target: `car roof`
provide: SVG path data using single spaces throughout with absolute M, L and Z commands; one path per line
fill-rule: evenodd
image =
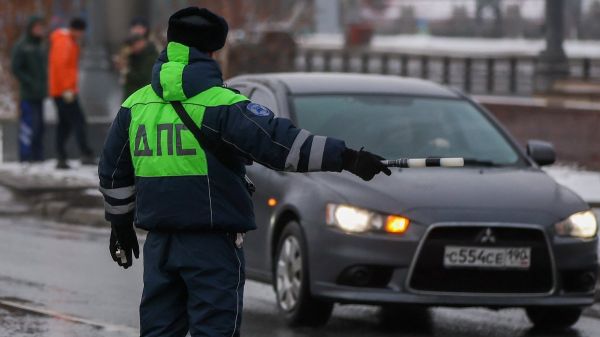
M 243 81 L 258 82 L 273 87 L 279 83 L 284 85 L 293 94 L 354 93 L 367 93 L 394 94 L 437 97 L 460 98 L 460 94 L 448 88 L 430 81 L 420 79 L 386 75 L 339 73 L 269 73 L 265 74 L 251 74 L 234 77 L 226 82 L 236 82 Z

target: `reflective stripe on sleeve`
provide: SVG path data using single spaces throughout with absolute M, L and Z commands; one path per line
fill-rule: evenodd
M 300 153 L 302 146 L 310 135 L 310 134 L 307 130 L 301 129 L 295 139 L 286 159 L 284 170 L 287 171 L 297 171 L 298 165 L 300 158 Z
M 115 206 L 111 205 L 106 202 L 104 202 L 105 209 L 107 213 L 115 215 L 119 215 L 126 214 L 134 210 L 135 206 L 135 202 L 132 202 L 128 204 L 124 205 L 119 205 Z
M 325 145 L 327 137 L 319 136 L 314 136 L 313 139 L 309 159 L 308 171 L 321 171 L 322 167 L 323 155 L 324 155 Z
M 100 188 L 100 192 L 104 195 L 114 199 L 125 199 L 129 198 L 135 194 L 135 186 L 131 186 L 123 187 L 114 189 Z

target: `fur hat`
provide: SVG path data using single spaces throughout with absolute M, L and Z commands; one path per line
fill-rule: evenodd
M 213 52 L 222 48 L 225 44 L 228 32 L 228 24 L 224 18 L 212 12 L 205 8 L 189 7 L 178 11 L 172 15 L 169 19 L 167 34 L 167 40 L 170 42 L 177 42 L 187 46 L 192 47 L 204 52 Z

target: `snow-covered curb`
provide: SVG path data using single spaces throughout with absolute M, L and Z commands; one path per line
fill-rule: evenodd
M 54 189 L 58 190 L 94 188 L 98 185 L 97 167 L 92 165 L 83 166 L 77 161 L 70 161 L 69 165 L 73 168 L 68 170 L 59 170 L 55 168 L 56 163 L 53 159 L 42 163 L 28 164 L 17 163 L 13 162 L 0 164 L 0 183 L 15 189 L 30 190 L 35 190 Z
M 393 35 L 389 36 L 375 35 L 371 44 L 372 50 L 445 55 L 468 56 L 505 56 L 536 57 L 545 47 L 545 41 L 540 39 L 524 39 L 520 38 L 510 39 L 443 37 L 423 35 Z M 600 43 L 595 41 L 565 40 L 565 51 L 570 58 L 597 58 L 600 53 Z M 342 48 L 344 44 L 344 37 L 339 34 L 315 34 L 302 36 L 299 41 L 301 47 L 316 48 Z

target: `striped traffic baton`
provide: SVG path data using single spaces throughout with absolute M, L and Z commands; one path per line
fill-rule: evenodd
M 464 158 L 403 158 L 395 160 L 383 160 L 381 163 L 388 167 L 413 168 L 438 167 L 462 167 L 466 164 Z

